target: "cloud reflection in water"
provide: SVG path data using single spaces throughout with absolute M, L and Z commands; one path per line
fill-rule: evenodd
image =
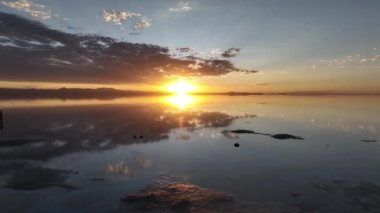
M 186 131 L 192 132 L 204 128 L 209 128 L 228 127 L 232 121 L 240 117 L 233 116 L 220 112 L 212 112 L 191 110 L 173 110 L 165 104 L 127 104 L 123 105 L 106 105 L 88 106 L 54 107 L 19 108 L 7 110 L 7 128 L 3 130 L 0 139 L 0 159 L 22 159 L 45 160 L 75 152 L 86 151 L 97 151 L 113 149 L 121 145 L 157 142 L 168 138 L 171 130 L 182 128 Z M 188 101 L 178 103 L 183 109 L 191 104 Z M 143 137 L 133 137 L 137 135 Z

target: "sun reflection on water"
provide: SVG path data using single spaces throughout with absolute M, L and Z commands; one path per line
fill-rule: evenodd
M 180 110 L 182 110 L 188 107 L 194 102 L 194 98 L 191 96 L 183 94 L 178 94 L 174 96 L 170 96 L 168 99 L 168 102 L 173 105 L 177 107 Z

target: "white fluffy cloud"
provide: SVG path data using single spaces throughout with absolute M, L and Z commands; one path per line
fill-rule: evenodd
M 109 11 L 103 10 L 103 13 L 102 11 L 101 15 L 103 21 L 108 23 L 109 22 L 113 23 L 117 25 L 121 25 L 125 22 L 130 20 L 135 17 L 141 17 L 141 14 L 131 12 L 121 11 L 115 11 L 113 10 Z
M 145 17 L 141 17 L 141 18 L 133 22 L 132 27 L 133 30 L 139 30 L 147 28 L 151 26 L 151 21 Z
M 117 11 L 113 10 L 109 11 L 103 10 L 101 14 L 101 17 L 104 22 L 108 23 L 112 23 L 116 25 L 121 25 L 130 23 L 130 27 L 134 30 L 140 30 L 151 26 L 151 21 L 146 17 L 141 14 L 132 12 L 124 11 Z
M 210 52 L 211 55 L 221 55 L 223 52 L 222 53 L 221 49 L 217 48 L 213 48 Z
M 174 12 L 184 12 L 189 11 L 193 9 L 190 5 L 189 2 L 185 1 L 183 1 L 179 2 L 176 6 L 177 7 L 169 8 L 169 11 Z
M 364 56 L 359 54 L 349 55 L 340 58 L 326 59 L 321 59 L 317 61 L 309 61 L 313 64 L 310 66 L 314 69 L 315 69 L 323 67 L 328 68 L 338 68 L 342 69 L 345 68 L 350 65 L 357 65 L 371 63 L 378 63 L 380 60 L 380 55 L 375 52 L 375 53 Z M 377 48 L 374 48 L 374 51 L 377 51 Z
M 20 11 L 24 12 L 33 17 L 39 19 L 50 19 L 52 14 L 51 11 L 47 10 L 44 5 L 31 2 L 27 0 L 18 0 L 16 1 L 3 1 L 1 2 L 4 6 Z

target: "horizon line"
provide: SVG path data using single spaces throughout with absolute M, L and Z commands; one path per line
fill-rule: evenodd
M 37 93 L 52 92 L 58 92 L 50 95 L 54 95 L 61 96 L 66 94 L 62 94 L 65 90 L 65 93 L 72 93 L 67 95 L 74 95 L 75 92 L 96 92 L 90 95 L 110 95 L 117 96 L 140 95 L 172 95 L 177 93 L 163 91 L 141 90 L 129 90 L 117 89 L 110 87 L 88 88 L 68 88 L 64 87 L 56 89 L 40 88 L 6 88 L 0 87 L 0 97 L 7 95 L 12 95 L 12 94 L 5 94 L 11 92 L 26 92 L 24 91 L 35 92 L 32 94 L 28 94 L 12 93 L 15 95 L 20 96 L 36 95 L 34 96 L 43 95 Z M 314 91 L 310 90 L 308 91 L 293 91 L 271 92 L 255 92 L 247 91 L 241 92 L 237 91 L 221 92 L 190 92 L 185 95 L 228 95 L 232 96 L 234 95 L 238 96 L 249 95 L 278 95 L 311 96 L 343 95 L 372 96 L 376 96 L 380 95 L 380 92 L 356 91 L 320 91 L 316 90 Z M 101 92 L 107 92 L 107 94 L 101 94 Z M 98 92 L 98 94 L 95 93 Z

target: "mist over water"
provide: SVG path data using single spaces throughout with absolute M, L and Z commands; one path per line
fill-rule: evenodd
M 152 212 L 179 212 L 187 210 L 204 209 L 214 212 L 264 212 L 377 212 L 380 207 L 380 154 L 380 98 L 375 96 L 185 96 L 136 97 L 110 100 L 52 100 L 1 100 L 0 105 L 3 115 L 3 128 L 0 132 L 0 186 L 0 205 L 4 212 Z M 153 203 L 138 193 L 142 190 L 152 190 L 154 195 L 165 194 L 166 198 L 158 197 Z M 173 202 L 170 190 L 175 190 L 177 198 L 183 192 L 189 196 L 186 205 Z M 153 209 L 143 209 L 132 200 L 140 199 Z M 198 203 L 193 198 L 205 193 L 205 201 Z M 217 198 L 223 201 L 215 207 L 211 198 Z M 120 199 L 135 193 L 137 197 L 128 197 L 128 202 Z

